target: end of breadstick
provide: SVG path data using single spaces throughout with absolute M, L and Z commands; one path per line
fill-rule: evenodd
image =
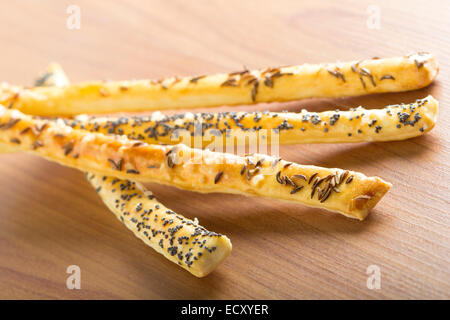
M 347 213 L 342 213 L 352 218 L 355 218 L 359 220 L 364 220 L 367 216 L 372 208 L 374 208 L 377 204 L 391 188 L 392 184 L 378 177 L 366 177 L 363 179 L 361 179 L 357 189 L 355 189 L 349 202 L 348 212 L 352 214 L 350 215 Z
M 425 87 L 432 83 L 436 77 L 439 71 L 439 65 L 434 55 L 430 53 L 424 52 L 417 52 L 419 53 L 414 53 L 407 56 L 409 60 L 414 62 L 416 66 L 419 71 L 423 75 L 422 82 L 418 85 L 421 87 Z
M 61 66 L 57 62 L 53 62 L 48 65 L 46 69 L 43 73 L 39 75 L 35 82 L 35 86 L 40 87 L 63 87 L 69 85 L 70 82 L 66 74 Z
M 192 265 L 190 272 L 194 275 L 201 278 L 206 276 L 211 273 L 214 269 L 224 261 L 230 253 L 232 249 L 232 245 L 230 240 L 226 235 L 221 235 L 221 237 L 216 239 L 216 248 L 213 252 L 206 256 L 205 256 L 203 260 L 199 260 L 200 263 Z
M 422 117 L 422 125 L 421 130 L 423 134 L 432 130 L 436 124 L 438 116 L 439 106 L 439 102 L 432 96 L 430 95 L 425 98 L 416 102 L 420 105 L 423 105 L 422 110 L 419 111 Z

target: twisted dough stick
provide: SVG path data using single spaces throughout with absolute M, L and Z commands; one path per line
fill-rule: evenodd
M 80 129 L 107 134 L 114 134 L 125 135 L 131 139 L 135 139 L 155 144 L 175 144 L 182 143 L 188 146 L 202 148 L 215 144 L 221 146 L 246 144 L 246 137 L 255 144 L 259 143 L 270 144 L 274 143 L 285 144 L 312 143 L 341 143 L 371 141 L 386 141 L 401 140 L 423 135 L 434 127 L 437 119 L 438 107 L 438 101 L 430 96 L 412 103 L 388 106 L 382 109 L 375 109 L 367 110 L 361 107 L 347 111 L 329 111 L 318 113 L 303 111 L 299 113 L 246 112 L 192 113 L 165 116 L 158 112 L 148 116 L 120 117 L 121 118 L 79 116 L 73 120 L 67 120 L 66 124 L 76 129 Z
M 16 146 L 22 150 L 35 153 L 53 161 L 85 171 L 126 179 L 154 182 L 171 185 L 184 189 L 207 193 L 212 192 L 222 192 L 264 197 L 299 202 L 312 207 L 320 207 L 362 220 L 390 188 L 390 184 L 377 177 L 367 177 L 360 173 L 341 170 L 299 165 L 262 155 L 255 155 L 246 158 L 234 155 L 189 148 L 183 145 L 169 146 L 151 145 L 135 140 L 130 140 L 124 136 L 110 136 L 73 129 L 65 125 L 63 121 L 52 121 L 35 119 L 16 110 L 9 110 L 0 106 L 0 143 Z
M 86 177 L 103 201 L 119 220 L 123 222 L 134 234 L 148 245 L 171 261 L 179 265 L 197 277 L 204 277 L 216 268 L 228 255 L 231 251 L 232 247 L 230 240 L 224 235 L 209 231 L 195 222 L 184 217 L 167 208 L 162 204 L 141 184 L 127 180 L 122 180 L 112 177 L 101 177 L 86 172 Z M 36 85 L 45 86 L 60 86 L 70 82 L 60 66 L 56 64 L 51 64 L 43 75 L 36 81 Z M 17 148 L 0 143 L 0 152 L 15 152 Z
M 0 87 L 0 103 L 9 108 L 13 107 L 25 113 L 44 116 L 57 116 L 96 113 L 129 112 L 181 108 L 209 107 L 221 105 L 233 105 L 263 102 L 284 101 L 315 97 L 331 97 L 354 96 L 372 93 L 407 91 L 421 88 L 430 84 L 438 73 L 438 65 L 433 55 L 426 53 L 417 53 L 408 56 L 383 59 L 372 59 L 342 63 L 292 66 L 252 71 L 246 70 L 229 74 L 220 74 L 190 78 L 169 78 L 156 81 L 147 80 L 112 82 L 88 82 L 70 85 L 61 88 L 49 87 L 42 87 L 27 89 L 5 85 Z

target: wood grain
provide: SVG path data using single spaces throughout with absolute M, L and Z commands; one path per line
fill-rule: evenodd
M 80 172 L 25 154 L 0 155 L 0 298 L 59 299 L 223 299 L 313 299 L 450 298 L 450 220 L 449 216 L 450 144 L 450 90 L 448 84 L 450 68 L 450 7 L 448 1 L 378 1 L 381 17 L 380 29 L 367 28 L 368 8 L 374 1 L 171 1 L 20 1 L 2 3 L 0 14 L 0 40 L 2 44 L 1 81 L 30 85 L 35 77 L 51 60 L 60 62 L 72 80 L 150 78 L 174 75 L 193 75 L 260 67 L 354 59 L 377 56 L 394 56 L 422 50 L 434 52 L 441 66 L 437 82 L 428 88 L 414 92 L 366 96 L 357 98 L 308 100 L 289 103 L 236 107 L 232 110 L 324 110 L 364 105 L 370 108 L 401 102 L 410 102 L 432 93 L 442 103 L 437 127 L 428 135 L 403 142 L 330 145 L 307 145 L 282 147 L 280 151 L 284 158 L 301 163 L 358 170 L 368 175 L 378 175 L 393 183 L 393 188 L 364 223 L 319 210 L 261 199 L 219 194 L 204 195 L 157 185 L 148 185 L 165 205 L 191 218 L 197 217 L 206 228 L 229 235 L 234 251 L 214 273 L 204 279 L 197 279 L 156 253 L 133 236 L 105 207 Z M 66 29 L 66 8 L 71 3 L 81 7 L 81 30 Z M 77 264 L 81 269 L 81 290 L 66 290 L 66 267 Z M 366 268 L 370 265 L 380 266 L 382 277 L 381 290 L 368 290 Z M 228 106 L 213 110 L 231 110 Z

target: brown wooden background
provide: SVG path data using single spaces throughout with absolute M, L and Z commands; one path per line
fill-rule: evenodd
M 350 99 L 306 101 L 238 108 L 249 110 L 322 110 L 362 104 L 370 108 L 400 102 L 410 102 L 431 93 L 441 101 L 440 119 L 435 129 L 426 136 L 402 142 L 343 145 L 300 145 L 281 148 L 282 157 L 300 163 L 351 169 L 382 177 L 393 183 L 393 188 L 364 223 L 320 210 L 254 198 L 217 194 L 205 195 L 154 185 L 149 186 L 165 205 L 189 217 L 197 217 L 203 226 L 230 236 L 234 249 L 228 259 L 210 276 L 199 280 L 165 259 L 133 236 L 105 207 L 80 172 L 57 165 L 30 155 L 0 155 L 0 298 L 95 298 L 181 299 L 262 298 L 278 299 L 323 298 L 450 298 L 450 220 L 449 216 L 450 104 L 449 74 L 450 70 L 450 7 L 448 1 L 263 1 L 259 0 L 215 1 L 38 1 L 0 1 L 1 81 L 29 85 L 49 61 L 59 61 L 73 81 L 104 79 L 154 78 L 173 75 L 192 75 L 249 68 L 400 55 L 423 50 L 435 53 L 441 65 L 438 81 L 430 87 L 416 92 L 370 96 Z M 382 269 L 381 290 L 369 290 L 366 286 L 366 268 L 373 263 Z M 73 264 L 81 267 L 81 290 L 66 290 L 66 267 Z M 68 30 L 66 26 L 68 4 L 78 4 L 81 9 L 81 30 Z M 380 30 L 367 28 L 368 8 L 372 3 L 380 7 L 381 21 Z

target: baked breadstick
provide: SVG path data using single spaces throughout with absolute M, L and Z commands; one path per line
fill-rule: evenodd
M 167 208 L 159 202 L 152 193 L 141 184 L 128 180 L 122 180 L 112 177 L 99 177 L 94 174 L 86 173 L 87 178 L 108 208 L 141 240 L 171 261 L 179 265 L 197 277 L 204 277 L 212 271 L 228 256 L 232 247 L 230 240 L 225 236 L 207 230 L 196 223 Z M 37 86 L 65 86 L 69 81 L 62 68 L 57 64 L 51 64 L 36 82 Z
M 76 129 L 80 129 L 107 134 L 118 134 L 153 144 L 175 144 L 182 143 L 188 146 L 199 148 L 204 148 L 212 145 L 221 146 L 251 143 L 278 144 L 323 143 L 342 143 L 372 141 L 385 141 L 402 140 L 422 135 L 434 127 L 437 119 L 438 107 L 438 101 L 430 96 L 413 103 L 387 106 L 383 109 L 372 109 L 368 110 L 361 107 L 347 111 L 329 111 L 317 113 L 304 110 L 300 113 L 244 112 L 198 113 L 177 114 L 172 116 L 165 116 L 158 112 L 148 116 L 120 117 L 120 118 L 80 116 L 73 120 L 66 120 L 66 124 Z
M 60 87 L 69 86 L 70 82 L 66 74 L 62 68 L 58 63 L 52 63 L 47 66 L 45 71 L 39 76 L 35 82 L 35 87 Z
M 226 236 L 207 230 L 193 221 L 186 218 L 165 207 L 141 184 L 127 180 L 122 180 L 112 177 L 99 177 L 94 174 L 86 173 L 87 178 L 109 209 L 141 240 L 171 261 L 179 265 L 197 277 L 204 277 L 214 270 L 228 255 L 232 248 L 231 242 Z M 0 152 L 15 152 L 16 148 L 0 143 Z
M 0 143 L 0 154 L 7 153 L 12 153 L 21 151 L 21 150 L 10 145 L 8 145 Z
M 60 65 L 56 63 L 52 63 L 47 66 L 45 71 L 37 78 L 35 82 L 35 86 L 42 86 L 46 87 L 51 86 L 62 87 L 67 85 L 70 83 L 68 78 L 66 74 Z M 0 144 L 0 153 L 11 153 L 16 152 L 21 150 L 15 147 L 3 144 Z
M 123 136 L 110 136 L 73 129 L 60 121 L 53 122 L 45 120 L 35 119 L 16 110 L 9 110 L 0 106 L 0 143 L 17 146 L 26 151 L 35 153 L 53 161 L 88 172 L 125 179 L 153 182 L 175 186 L 183 189 L 206 193 L 221 192 L 263 197 L 303 203 L 308 206 L 319 207 L 362 220 L 390 188 L 390 184 L 377 177 L 367 177 L 361 173 L 345 171 L 340 169 L 330 169 L 313 166 L 304 166 L 262 155 L 247 157 L 190 148 L 180 144 L 175 146 L 151 145 L 135 140 L 131 140 Z
M 79 114 L 146 111 L 180 108 L 211 107 L 221 105 L 233 105 L 263 102 L 284 101 L 315 97 L 331 97 L 354 96 L 372 93 L 407 91 L 421 88 L 430 84 L 438 73 L 438 65 L 433 55 L 426 53 L 418 53 L 407 56 L 382 59 L 373 59 L 341 63 L 293 66 L 251 71 L 246 70 L 233 73 L 181 78 L 175 77 L 154 81 L 147 80 L 108 82 L 87 82 L 59 87 L 39 87 L 28 89 L 6 85 L 0 87 L 0 103 L 9 108 L 13 107 L 27 114 L 46 116 L 69 116 Z
M 167 208 L 156 200 L 154 196 L 141 184 L 127 180 L 122 180 L 112 177 L 100 176 L 93 174 L 87 173 L 86 176 L 107 206 L 135 235 L 148 245 L 171 261 L 179 265 L 197 277 L 204 277 L 216 268 L 228 255 L 231 251 L 232 247 L 230 240 L 225 236 L 214 232 L 210 232 L 196 222 L 186 218 Z

